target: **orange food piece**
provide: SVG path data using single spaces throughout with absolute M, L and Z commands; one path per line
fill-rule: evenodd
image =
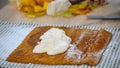
M 89 9 L 85 9 L 87 10 L 81 11 L 82 14 L 86 14 L 92 10 Z
M 44 4 L 44 2 L 50 2 L 54 0 L 36 0 L 36 3 L 43 6 Z
M 84 1 L 80 4 L 76 4 L 71 6 L 68 10 L 68 12 L 72 13 L 74 15 L 81 15 L 86 14 L 98 7 L 99 6 L 97 6 L 93 4 L 89 4 L 85 1 Z

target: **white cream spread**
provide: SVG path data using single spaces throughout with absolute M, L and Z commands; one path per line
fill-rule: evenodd
M 56 1 L 52 1 L 52 2 L 48 4 L 47 13 L 49 15 L 54 15 L 54 14 L 63 12 L 67 10 L 71 5 L 72 4 L 68 1 L 70 0 L 54 0 Z
M 40 37 L 41 41 L 37 43 L 39 44 L 37 45 L 36 45 L 33 51 L 33 53 L 45 53 L 45 52 L 49 55 L 54 55 L 59 54 L 64 52 L 68 49 L 71 44 L 70 44 L 71 42 L 71 38 L 67 36 L 66 35 L 64 31 L 64 30 L 57 28 L 52 28 L 46 32 Z

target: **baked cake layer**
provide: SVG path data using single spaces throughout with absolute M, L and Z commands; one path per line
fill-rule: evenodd
M 51 55 L 53 56 L 48 55 L 45 53 L 40 54 L 36 54 L 32 52 L 34 48 L 37 44 L 38 41 L 40 41 L 39 39 L 42 34 L 51 28 L 54 28 L 52 27 L 46 26 L 44 27 L 37 27 L 28 34 L 27 36 L 17 48 L 11 53 L 7 59 L 7 61 L 14 62 L 22 63 L 26 63 L 43 64 L 58 65 L 62 65 L 69 64 L 67 65 L 74 64 L 85 64 L 94 65 L 98 64 L 101 58 L 103 53 L 107 46 L 112 36 L 112 34 L 111 33 L 104 30 L 98 30 L 82 29 L 69 28 L 59 27 L 55 27 L 58 28 L 63 29 L 66 33 L 66 35 L 70 37 L 72 40 L 72 42 L 73 46 L 69 47 L 67 51 L 63 53 L 56 55 Z

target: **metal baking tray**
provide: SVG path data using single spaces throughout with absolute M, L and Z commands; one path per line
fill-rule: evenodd
M 69 25 L 63 25 L 55 24 L 57 25 L 45 24 L 33 24 L 17 23 L 19 22 L 12 24 L 14 23 L 8 22 L 0 21 L 0 68 L 120 68 L 120 29 L 118 28 L 103 28 L 106 30 L 112 33 L 112 38 L 108 46 L 103 54 L 102 58 L 99 64 L 95 66 L 83 65 L 44 65 L 36 64 L 28 63 L 30 64 L 15 63 L 6 61 L 6 59 L 15 48 L 19 46 L 19 45 L 22 41 L 30 32 L 32 30 L 36 27 L 39 26 L 60 26 L 74 28 L 86 28 L 96 30 L 102 29 L 100 27 L 92 26 L 87 26 L 73 25 L 75 26 Z

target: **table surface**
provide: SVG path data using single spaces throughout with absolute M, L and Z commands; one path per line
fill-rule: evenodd
M 120 20 L 95 20 L 87 19 L 86 15 L 81 15 L 70 18 L 58 17 L 52 17 L 47 15 L 32 19 L 30 19 L 24 16 L 24 14 L 15 8 L 16 7 L 12 5 L 14 4 L 8 4 L 1 9 L 0 10 L 0 21 L 7 21 L 15 23 L 19 22 L 26 23 L 34 23 L 49 24 L 58 24 L 73 25 L 92 25 L 102 27 L 109 27 L 120 28 Z M 112 7 L 110 6 L 106 6 L 103 8 L 102 6 L 102 10 L 101 12 L 101 8 L 99 8 L 91 13 L 87 14 L 90 15 L 90 14 L 93 15 L 107 15 L 112 14 L 118 12 L 118 10 L 116 10 Z M 107 7 L 107 11 L 106 9 Z

